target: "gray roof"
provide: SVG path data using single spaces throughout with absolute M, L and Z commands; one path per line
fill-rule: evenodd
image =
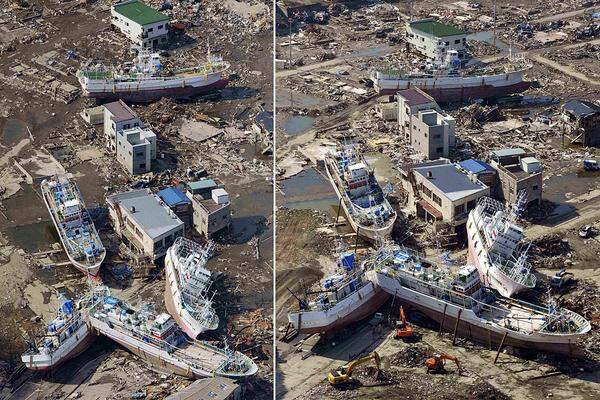
M 461 172 L 455 164 L 444 164 L 440 165 L 417 167 L 413 169 L 415 173 L 420 175 L 435 186 L 449 199 L 453 201 L 463 198 L 487 189 L 487 186 L 478 181 L 472 182 L 467 174 Z M 432 178 L 427 177 L 428 172 L 431 172 Z
M 107 202 L 112 205 L 120 204 L 122 212 L 137 223 L 144 231 L 149 236 L 154 239 L 184 225 L 182 221 L 148 189 L 140 189 L 127 192 L 115 194 L 107 197 Z M 135 208 L 135 212 L 131 211 Z
M 166 398 L 166 400 L 221 400 L 225 399 L 232 394 L 239 385 L 234 380 L 223 377 L 215 377 L 211 378 L 206 378 L 198 380 L 182 390 Z
M 509 148 L 505 149 L 495 150 L 491 152 L 491 156 L 494 157 L 503 157 L 520 156 L 525 154 L 526 153 L 524 149 L 518 148 Z
M 124 121 L 136 118 L 138 117 L 122 100 L 118 100 L 118 101 L 106 104 L 104 107 L 113 115 L 113 120 L 116 122 Z
M 600 106 L 588 101 L 582 100 L 571 100 L 563 105 L 563 109 L 569 111 L 578 117 L 586 116 L 595 114 L 600 112 Z

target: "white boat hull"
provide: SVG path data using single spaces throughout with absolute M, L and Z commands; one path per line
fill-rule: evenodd
M 474 212 L 472 211 L 469 215 L 467 222 L 468 248 L 468 262 L 477 268 L 482 282 L 486 286 L 495 289 L 504 297 L 511 297 L 518 293 L 531 288 L 515 281 L 507 276 L 496 266 L 492 264 L 489 258 L 488 253 L 483 247 L 484 239 L 474 220 Z
M 86 323 L 82 323 L 74 334 L 73 334 L 62 343 L 60 347 L 50 354 L 23 354 L 21 358 L 23 362 L 28 369 L 41 371 L 54 369 L 63 363 L 75 357 L 88 348 L 95 338 L 95 336 L 90 330 Z
M 372 243 L 381 243 L 390 236 L 397 218 L 397 213 L 393 214 L 383 227 L 377 228 L 362 225 L 356 222 L 354 218 L 352 217 L 347 205 L 343 198 L 332 172 L 331 172 L 327 160 L 325 164 L 326 173 L 335 192 L 338 199 L 341 199 L 341 205 L 347 220 L 352 228 L 358 235 L 360 237 Z
M 363 287 L 337 303 L 332 307 L 326 310 L 291 312 L 288 315 L 288 319 L 292 326 L 301 333 L 325 333 L 341 329 L 350 324 L 361 320 L 372 314 L 376 311 L 389 299 L 389 295 L 378 288 L 371 282 L 367 282 Z
M 171 247 L 168 251 L 165 260 L 165 304 L 168 311 L 180 327 L 190 338 L 195 339 L 202 333 L 208 330 L 213 330 L 218 328 L 218 321 L 210 326 L 205 325 L 194 319 L 190 313 L 182 306 L 181 299 L 181 291 L 178 284 L 177 277 L 177 272 L 175 268 L 176 257 L 172 254 L 174 249 Z
M 524 81 L 524 75 L 530 68 L 524 68 L 519 70 L 504 73 L 485 76 L 472 76 L 468 77 L 456 76 L 425 77 L 405 78 L 379 71 L 372 71 L 371 76 L 375 89 L 381 94 L 394 94 L 400 90 L 417 87 L 430 95 L 438 102 L 453 102 L 484 98 L 500 97 L 522 92 L 531 87 L 531 82 Z
M 401 285 L 398 280 L 375 270 L 371 270 L 366 273 L 367 278 L 390 294 L 394 295 L 401 301 L 419 310 L 439 323 L 442 323 L 444 330 L 452 332 L 456 327 L 458 335 L 492 346 L 498 346 L 506 334 L 504 344 L 512 346 L 565 354 L 572 356 L 583 356 L 583 351 L 576 343 L 585 333 L 575 334 L 556 334 L 536 332 L 516 331 L 499 326 L 477 316 L 471 309 L 460 307 L 453 303 L 447 302 Z
M 70 252 L 64 232 L 60 228 L 59 224 L 54 213 L 50 202 L 47 198 L 48 193 L 44 187 L 46 181 L 42 181 L 42 196 L 51 218 L 62 244 L 66 254 L 73 266 L 85 274 L 93 277 L 97 276 L 102 263 L 106 255 L 106 251 L 103 251 L 100 258 L 94 264 L 85 264 L 74 258 Z

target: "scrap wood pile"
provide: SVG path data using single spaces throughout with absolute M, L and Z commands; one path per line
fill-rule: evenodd
M 489 107 L 491 106 L 483 106 L 477 103 L 475 103 L 460 109 L 456 118 L 458 124 L 466 128 L 481 128 L 485 122 L 490 122 L 500 121 L 505 119 L 501 112 L 497 106 Z
M 589 334 L 582 338 L 581 342 L 591 357 L 596 360 L 600 360 L 600 289 L 595 283 L 585 280 L 579 282 L 577 290 L 574 291 L 560 300 L 560 306 L 575 312 L 581 315 L 591 323 L 592 329 Z
M 569 263 L 572 255 L 571 252 L 572 250 L 568 240 L 557 234 L 549 234 L 536 239 L 532 243 L 529 253 L 530 254 L 529 261 L 537 268 L 562 268 Z
M 427 344 L 423 343 L 416 343 L 402 349 L 398 352 L 390 356 L 390 365 L 400 366 L 409 368 L 423 366 L 427 359 L 433 356 L 434 352 L 433 348 Z

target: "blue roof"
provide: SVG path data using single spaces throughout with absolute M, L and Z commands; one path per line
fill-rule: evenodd
M 198 181 L 194 182 L 190 182 L 187 184 L 190 190 L 194 191 L 195 190 L 199 190 L 212 188 L 218 185 L 216 183 L 214 180 L 210 179 L 205 179 Z
M 482 172 L 486 170 L 493 171 L 493 168 L 488 164 L 482 161 L 477 160 L 473 159 L 469 159 L 459 163 L 460 166 L 466 170 L 476 174 Z
M 182 191 L 175 187 L 170 187 L 172 188 L 167 188 L 160 191 L 156 194 L 170 207 L 175 206 L 180 204 L 191 203 L 191 202 Z

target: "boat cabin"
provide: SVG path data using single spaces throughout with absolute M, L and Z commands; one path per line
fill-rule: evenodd
M 473 265 L 467 265 L 460 268 L 455 279 L 452 283 L 452 290 L 466 295 L 471 296 L 478 291 L 481 287 L 481 283 L 478 271 Z
M 169 314 L 165 313 L 160 313 L 162 314 L 157 315 L 155 319 L 148 325 L 148 327 L 152 335 L 153 336 L 159 339 L 166 340 L 173 332 L 175 326 L 175 322 Z
M 490 251 L 501 255 L 507 258 L 512 255 L 523 237 L 523 232 L 521 228 L 507 220 L 504 213 L 499 210 L 494 216 L 490 224 L 485 228 L 487 231 L 487 235 L 491 240 L 490 247 Z

